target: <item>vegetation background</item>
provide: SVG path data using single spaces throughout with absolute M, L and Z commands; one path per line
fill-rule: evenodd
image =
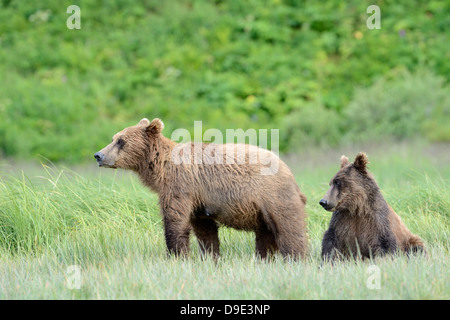
M 319 1 L 274 0 L 180 0 L 36 1 L 0 0 L 0 299 L 113 299 L 117 298 L 192 299 L 449 299 L 450 197 L 450 49 L 449 45 L 450 1 L 439 0 Z M 197 246 L 193 244 L 192 258 L 181 260 L 167 257 L 157 199 L 129 173 L 95 169 L 93 154 L 108 143 L 114 133 L 144 117 L 164 119 L 166 137 L 177 127 L 194 131 L 193 122 L 202 119 L 202 129 L 280 129 L 280 150 L 296 176 L 299 185 L 308 198 L 308 225 L 311 253 L 305 262 L 286 262 L 279 256 L 267 264 L 255 258 L 253 234 L 222 228 L 220 232 L 222 256 L 218 262 L 200 260 Z M 353 157 L 360 150 L 368 152 L 372 169 L 386 198 L 411 230 L 424 238 L 430 256 L 411 259 L 401 256 L 385 260 L 320 266 L 320 241 L 331 216 L 317 205 L 337 167 L 341 153 Z M 374 262 L 381 269 L 381 290 L 369 290 L 366 284 L 368 266 Z M 367 6 L 374 4 L 381 8 L 381 30 L 367 29 Z M 81 7 L 81 30 L 71 30 L 66 27 L 68 5 Z M 71 291 L 67 285 L 71 264 L 82 268 L 81 289 Z M 45 163 L 36 167 L 35 160 Z
M 40 155 L 52 161 L 75 163 L 92 158 L 92 154 L 110 140 L 112 133 L 143 118 L 161 117 L 166 125 L 166 134 L 179 127 L 193 131 L 193 120 L 203 120 L 203 130 L 210 128 L 281 128 L 280 150 L 294 152 L 317 145 L 334 146 L 363 141 L 393 139 L 413 139 L 420 137 L 433 141 L 450 141 L 450 99 L 449 95 L 450 55 L 449 45 L 450 5 L 449 1 L 388 0 L 375 2 L 381 9 L 381 29 L 369 30 L 365 24 L 370 15 L 365 11 L 374 1 L 307 1 L 285 0 L 213 1 L 202 0 L 134 1 L 129 0 L 93 1 L 62 1 L 44 0 L 36 2 L 1 0 L 0 5 L 0 152 L 7 157 L 31 158 Z M 81 12 L 81 30 L 71 30 L 66 27 L 68 5 L 79 5 Z

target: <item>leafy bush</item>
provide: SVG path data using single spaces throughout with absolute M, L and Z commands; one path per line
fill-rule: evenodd
M 336 146 L 341 142 L 342 118 L 336 111 L 327 109 L 323 105 L 307 106 L 297 111 L 293 112 L 290 116 L 285 118 L 282 125 L 284 129 L 281 136 L 283 144 L 284 145 L 288 146 L 288 150 L 294 152 L 299 149 L 312 146 Z
M 391 78 L 385 77 L 378 80 L 370 87 L 356 90 L 354 98 L 344 112 L 344 122 L 349 136 L 363 140 L 383 139 L 387 136 L 398 138 L 413 138 L 419 136 L 424 136 L 434 140 L 443 140 L 450 141 L 450 134 L 448 123 L 450 116 L 450 101 L 449 88 L 442 77 L 438 77 L 427 71 L 422 70 L 414 74 L 407 72 L 400 72 Z
M 77 162 L 88 158 L 108 141 L 114 132 L 145 117 L 161 117 L 166 125 L 166 134 L 179 127 L 192 128 L 194 120 L 203 120 L 205 130 L 209 128 L 281 128 L 281 151 L 296 148 L 296 142 L 303 144 L 338 144 L 344 136 L 350 136 L 343 118 L 351 101 L 363 98 L 353 97 L 355 87 L 369 88 L 376 79 L 397 69 L 416 71 L 420 66 L 443 78 L 440 83 L 443 89 L 449 78 L 447 28 L 450 9 L 449 1 L 386 1 L 381 3 L 381 30 L 367 30 L 367 4 L 356 0 L 323 2 L 282 0 L 222 1 L 195 0 L 138 2 L 129 0 L 113 0 L 102 3 L 92 0 L 63 2 L 46 0 L 33 3 L 16 0 L 0 2 L 0 99 L 0 153 L 9 156 L 26 158 L 42 155 L 54 161 Z M 445 105 L 439 104 L 424 119 L 417 132 L 433 140 L 448 141 L 448 112 Z M 77 4 L 81 9 L 81 30 L 66 29 L 67 6 Z M 410 125 L 389 117 L 394 122 L 389 132 L 395 135 L 409 135 L 419 120 L 419 111 Z M 380 124 L 376 134 L 385 132 Z M 359 135 L 358 128 L 351 128 L 354 134 Z

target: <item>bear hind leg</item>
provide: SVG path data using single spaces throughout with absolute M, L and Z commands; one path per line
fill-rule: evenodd
M 425 249 L 422 239 L 417 236 L 413 235 L 411 235 L 406 244 L 404 250 L 408 256 L 416 254 L 422 254 L 426 256 L 427 256 L 427 252 Z
M 298 260 L 298 258 L 302 258 L 302 259 L 306 257 L 305 240 L 303 236 L 298 234 L 290 233 L 281 233 L 277 235 L 276 239 L 280 252 L 284 258 L 291 258 L 294 260 Z
M 284 258 L 290 257 L 296 261 L 299 257 L 304 258 L 306 257 L 307 243 L 306 226 L 304 221 L 304 215 L 301 211 L 299 212 L 291 208 L 267 210 L 265 208 L 261 208 L 263 219 L 266 223 L 274 238 L 276 246 Z M 294 204 L 293 204 L 292 208 L 300 208 Z

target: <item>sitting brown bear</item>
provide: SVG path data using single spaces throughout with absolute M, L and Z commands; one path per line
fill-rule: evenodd
M 251 145 L 239 144 L 224 144 L 190 143 L 178 144 L 162 135 L 163 123 L 159 118 L 150 121 L 145 118 L 136 125 L 125 129 L 114 135 L 112 142 L 94 155 L 100 167 L 129 169 L 136 172 L 142 182 L 159 195 L 159 202 L 164 223 L 166 244 L 170 253 L 185 255 L 189 249 L 189 235 L 192 228 L 197 238 L 202 252 L 210 252 L 216 257 L 219 253 L 218 225 L 222 225 L 241 230 L 254 231 L 256 235 L 256 253 L 263 258 L 270 252 L 279 249 L 282 255 L 295 258 L 305 256 L 307 245 L 305 204 L 307 199 L 301 192 L 289 168 L 272 152 Z
M 344 156 L 341 157 L 341 168 L 331 180 L 329 189 L 324 197 L 319 203 L 325 210 L 333 212 L 329 227 L 325 233 L 322 242 L 322 260 L 333 260 L 339 255 L 346 257 L 359 257 L 365 258 L 383 255 L 387 253 L 394 253 L 397 249 L 406 252 L 424 251 L 423 241 L 418 236 L 413 235 L 390 206 L 386 203 L 374 178 L 367 170 L 368 159 L 366 154 L 361 152 L 356 157 L 353 163 L 349 163 L 348 158 Z

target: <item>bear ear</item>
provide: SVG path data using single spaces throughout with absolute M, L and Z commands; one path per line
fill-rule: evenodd
M 159 134 L 164 128 L 164 124 L 159 118 L 155 118 L 149 123 L 146 129 L 147 131 L 148 132 L 152 134 Z
M 354 167 L 358 170 L 362 172 L 366 172 L 366 167 L 369 162 L 368 157 L 364 152 L 360 152 L 355 158 L 354 163 Z
M 142 118 L 138 124 L 139 125 L 143 126 L 147 126 L 151 123 L 150 122 L 147 118 L 143 118 L 143 120 Z
M 340 164 L 342 169 L 343 168 L 349 164 L 349 159 L 344 155 L 342 155 L 340 159 Z

